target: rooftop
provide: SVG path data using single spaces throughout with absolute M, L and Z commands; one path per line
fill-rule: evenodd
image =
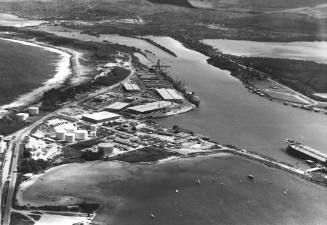
M 140 89 L 138 85 L 137 84 L 129 83 L 124 83 L 123 85 L 126 90 L 129 91 L 139 91 Z
M 109 109 L 114 110 L 120 110 L 128 106 L 129 105 L 130 105 L 129 103 L 121 102 L 115 102 L 115 103 L 108 105 L 110 106 L 105 107 L 105 111 L 107 109 L 111 110 Z
M 177 93 L 177 91 L 173 89 L 168 89 L 163 88 L 159 89 L 156 89 L 156 90 L 159 94 L 164 100 L 182 100 L 184 99 L 181 95 Z
M 83 118 L 92 119 L 90 120 L 100 121 L 108 119 L 115 118 L 119 117 L 120 115 L 113 113 L 105 111 L 101 111 L 103 112 L 98 112 L 96 113 L 83 115 Z
M 127 108 L 134 111 L 142 112 L 146 112 L 161 109 L 166 107 L 172 105 L 172 103 L 167 101 L 156 101 L 158 102 L 153 102 L 144 104 L 131 107 Z

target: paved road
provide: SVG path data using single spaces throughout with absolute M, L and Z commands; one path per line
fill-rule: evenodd
M 7 199 L 5 208 L 5 212 L 3 216 L 3 221 L 2 225 L 9 225 L 10 223 L 11 208 L 13 200 L 14 200 L 14 194 L 15 186 L 17 178 L 17 166 L 19 155 L 19 151 L 21 147 L 24 137 L 31 132 L 31 130 L 42 123 L 48 118 L 54 115 L 54 113 L 51 113 L 32 125 L 21 130 L 16 133 L 14 139 L 15 147 L 11 152 L 11 149 L 7 152 L 6 157 L 6 162 L 5 169 L 3 174 L 7 179 L 9 181 L 9 185 L 7 194 L 6 199 Z
M 14 198 L 14 194 L 15 186 L 17 178 L 17 173 L 16 173 L 19 154 L 20 148 L 22 144 L 23 140 L 25 136 L 30 134 L 33 129 L 41 124 L 50 117 L 57 115 L 57 111 L 47 115 L 37 122 L 28 127 L 21 130 L 16 133 L 14 138 L 13 143 L 15 143 L 15 147 L 13 151 L 9 151 L 6 155 L 6 163 L 5 168 L 3 173 L 3 177 L 4 183 L 7 179 L 10 182 L 6 199 L 7 199 L 5 208 L 5 212 L 3 216 L 3 223 L 0 225 L 9 225 L 10 223 L 11 208 Z M 95 92 L 95 94 L 88 96 L 77 101 L 79 103 L 86 99 L 103 93 L 127 81 L 130 77 L 134 75 L 135 71 L 131 66 L 131 73 L 127 78 L 120 82 L 102 90 L 99 92 Z M 131 57 L 129 54 L 129 58 L 128 62 L 131 63 Z
M 14 194 L 15 186 L 17 178 L 17 165 L 19 156 L 19 152 L 24 138 L 25 136 L 30 134 L 33 129 L 41 124 L 50 117 L 55 116 L 60 109 L 56 111 L 47 115 L 37 122 L 13 134 L 15 137 L 13 141 L 12 140 L 12 145 L 15 144 L 15 149 L 10 148 L 7 152 L 5 158 L 5 163 L 3 173 L 2 171 L 3 177 L 3 185 L 7 181 L 9 181 L 9 186 L 6 198 L 5 212 L 4 215 L 0 215 L 0 221 L 4 221 L 0 225 L 9 225 L 10 223 L 11 208 L 14 198 Z M 128 63 L 130 64 L 130 68 L 131 72 L 127 78 L 120 82 L 104 89 L 96 92 L 93 94 L 79 100 L 75 103 L 79 103 L 87 99 L 108 91 L 113 88 L 129 80 L 135 73 L 135 69 L 131 65 L 132 58 L 129 54 L 123 53 L 129 56 Z M 0 201 L 1 203 L 1 196 Z

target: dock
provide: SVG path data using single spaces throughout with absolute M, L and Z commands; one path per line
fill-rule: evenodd
M 286 143 L 288 144 L 288 149 L 297 153 L 299 153 L 321 163 L 325 165 L 327 164 L 327 154 L 321 152 L 313 148 L 302 144 L 293 140 L 286 139 Z

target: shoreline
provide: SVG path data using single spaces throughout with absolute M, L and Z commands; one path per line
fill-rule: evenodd
M 0 110 L 5 110 L 13 108 L 22 107 L 27 106 L 36 102 L 41 98 L 45 92 L 50 90 L 54 88 L 58 88 L 62 86 L 65 82 L 73 78 L 78 74 L 80 65 L 75 65 L 78 61 L 82 54 L 71 49 L 62 48 L 49 45 L 44 43 L 21 40 L 13 38 L 8 38 L 0 37 L 0 40 L 8 41 L 28 46 L 40 48 L 44 50 L 50 52 L 59 54 L 59 59 L 56 63 L 56 70 L 53 76 L 41 83 L 39 87 L 32 89 L 28 92 L 24 94 L 20 94 L 16 99 L 9 103 L 4 105 L 0 105 Z M 75 61 L 75 63 L 72 62 Z
M 139 162 L 133 163 L 122 160 L 106 161 L 100 160 L 94 162 L 107 163 L 105 162 L 122 164 L 131 165 L 135 164 L 142 165 L 152 165 L 168 163 L 183 160 L 190 160 L 195 159 L 199 157 L 227 157 L 225 158 L 233 157 L 237 157 L 242 160 L 246 160 L 250 162 L 258 164 L 270 169 L 285 173 L 298 179 L 302 182 L 306 182 L 316 186 L 320 188 L 326 188 L 326 184 L 313 180 L 311 175 L 304 170 L 299 169 L 278 161 L 250 151 L 244 150 L 239 150 L 228 147 L 224 147 L 223 149 L 214 149 L 210 151 L 201 151 L 184 154 L 183 153 L 179 156 L 168 156 L 167 158 L 161 159 L 151 162 Z M 41 173 L 33 175 L 28 179 L 20 183 L 17 187 L 17 192 L 14 205 L 18 211 L 20 209 L 26 210 L 30 210 L 28 208 L 24 209 L 22 208 L 27 207 L 33 207 L 37 208 L 48 207 L 55 207 L 59 206 L 63 207 L 71 205 L 75 205 L 80 203 L 81 199 L 70 195 L 71 201 L 63 203 L 61 199 L 56 200 L 54 204 L 34 203 L 28 202 L 23 199 L 23 195 L 26 190 L 32 186 L 37 182 L 42 179 L 41 176 L 46 173 L 57 170 L 60 170 L 61 168 L 68 167 L 74 164 L 95 163 L 91 162 L 77 163 L 76 162 L 52 167 Z M 60 211 L 54 210 L 55 213 Z

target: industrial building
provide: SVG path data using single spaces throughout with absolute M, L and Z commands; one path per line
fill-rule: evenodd
M 75 142 L 75 134 L 73 133 L 69 133 L 65 134 L 65 141 L 69 143 L 71 143 Z
M 173 89 L 161 88 L 160 89 L 156 89 L 157 92 L 162 99 L 167 101 L 182 102 L 184 99 L 181 95 L 177 93 L 177 91 Z
M 17 118 L 21 121 L 25 121 L 29 118 L 29 114 L 27 113 L 20 113 L 16 114 Z
M 128 106 L 129 105 L 130 105 L 129 103 L 121 102 L 116 102 L 104 108 L 105 111 L 119 111 Z
M 75 133 L 75 138 L 78 140 L 86 140 L 88 137 L 88 132 L 85 130 L 77 130 Z
M 29 107 L 28 109 L 28 113 L 31 115 L 38 115 L 39 113 L 39 107 Z
M 114 120 L 120 118 L 120 115 L 113 113 L 105 111 L 101 111 L 103 112 L 99 112 L 91 114 L 84 115 L 82 116 L 82 120 L 93 123 L 98 124 L 96 123 L 101 123 Z
M 58 130 L 57 132 L 56 130 L 56 138 L 59 140 L 65 140 L 66 131 L 62 130 Z
M 172 105 L 174 103 L 172 103 L 168 101 L 156 101 L 158 102 L 153 102 L 144 104 L 131 107 L 130 107 L 127 109 L 133 113 L 140 114 L 144 114 L 153 112 L 159 110 L 164 109 L 167 107 Z
M 138 85 L 137 84 L 129 83 L 124 83 L 123 86 L 126 91 L 131 92 L 135 92 L 140 91 L 140 89 Z

